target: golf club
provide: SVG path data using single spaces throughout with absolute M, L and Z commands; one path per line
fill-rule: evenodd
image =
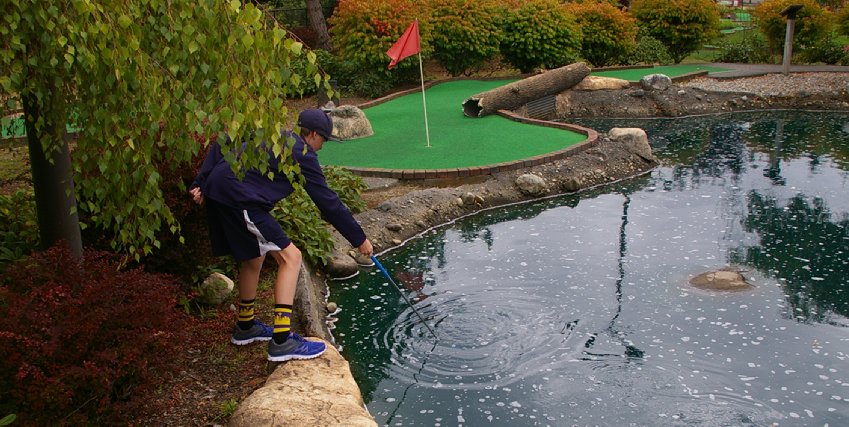
M 414 312 L 429 331 L 434 338 L 438 340 L 438 338 L 435 333 L 416 309 L 400 287 L 396 283 L 392 278 L 387 271 L 377 259 L 373 254 L 371 257 L 372 260 L 378 268 L 395 288 L 396 288 L 408 305 Z

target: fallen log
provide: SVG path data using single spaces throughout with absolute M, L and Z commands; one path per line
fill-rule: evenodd
M 503 109 L 512 110 L 542 97 L 559 93 L 581 82 L 590 72 L 589 68 L 583 61 L 555 69 L 484 92 L 469 97 L 462 103 L 464 115 L 475 118 L 491 114 Z

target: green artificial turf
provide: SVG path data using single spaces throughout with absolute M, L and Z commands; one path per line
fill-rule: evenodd
M 323 165 L 332 165 L 392 169 L 444 169 L 481 166 L 523 159 L 569 147 L 586 139 L 585 135 L 567 130 L 519 123 L 494 115 L 477 118 L 464 117 L 461 103 L 472 95 L 504 85 L 515 80 L 485 81 L 463 80 L 438 84 L 426 90 L 427 107 L 431 146 L 427 147 L 421 92 L 409 94 L 364 110 L 374 130 L 374 136 L 339 143 L 327 142 L 319 156 Z
M 663 74 L 670 77 L 674 77 L 700 71 L 717 72 L 729 71 L 728 69 L 700 64 L 677 64 L 679 65 L 657 66 L 650 68 L 639 68 L 593 72 L 592 74 L 598 76 L 618 78 L 630 81 L 639 81 L 643 76 L 651 74 Z

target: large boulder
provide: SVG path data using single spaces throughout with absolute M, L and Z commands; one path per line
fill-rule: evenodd
M 672 82 L 671 78 L 663 74 L 650 74 L 642 77 L 640 81 L 640 85 L 644 90 L 649 91 L 665 91 L 671 86 Z
M 374 134 L 371 124 L 362 110 L 356 106 L 350 105 L 342 105 L 332 109 L 329 113 L 333 120 L 334 134 L 342 140 L 350 140 L 370 136 Z
M 622 144 L 627 149 L 633 153 L 638 155 L 644 159 L 652 161 L 658 161 L 653 154 L 647 135 L 643 129 L 637 128 L 612 128 L 608 133 L 608 138 L 612 141 Z
M 244 400 L 230 419 L 229 425 L 233 427 L 272 426 L 331 426 L 372 427 L 377 425 L 366 409 L 359 389 L 350 371 L 349 364 L 331 344 L 326 342 L 327 348 L 326 352 L 318 358 L 309 360 L 293 360 L 278 365 L 262 387 L 255 391 Z

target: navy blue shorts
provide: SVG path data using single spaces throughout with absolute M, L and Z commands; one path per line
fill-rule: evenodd
M 213 255 L 218 256 L 232 255 L 238 261 L 244 261 L 262 256 L 271 251 L 278 251 L 287 247 L 291 241 L 270 213 L 259 209 L 249 209 L 241 210 L 229 207 L 206 198 L 205 202 L 208 220 L 210 237 Z

